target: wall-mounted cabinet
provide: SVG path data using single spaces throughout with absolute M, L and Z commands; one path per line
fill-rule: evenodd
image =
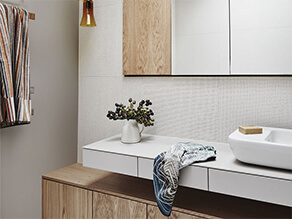
M 292 75 L 292 1 L 287 0 L 161 0 L 124 0 L 123 63 L 123 75 Z
M 171 71 L 171 49 L 170 45 L 171 41 L 171 5 L 170 0 L 124 0 L 123 11 L 123 75 L 170 75 Z
M 228 0 L 173 0 L 172 3 L 172 75 L 213 75 L 220 74 L 224 75 L 229 74 L 229 25 Z
M 292 74 L 292 0 L 231 0 L 230 10 L 231 20 L 231 44 L 232 54 L 231 59 L 232 61 L 231 66 L 232 74 L 262 74 L 266 75 L 271 74 Z

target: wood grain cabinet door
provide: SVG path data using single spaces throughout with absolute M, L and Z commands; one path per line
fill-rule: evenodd
M 172 211 L 170 217 L 163 216 L 158 207 L 150 205 L 147 206 L 147 211 L 148 219 L 164 219 L 168 218 L 173 219 L 202 219 L 202 217 L 197 217 L 193 215 L 183 213 L 175 211 Z
M 171 75 L 171 0 L 124 0 L 123 11 L 123 75 Z
M 46 219 L 47 218 L 55 218 L 53 219 L 64 218 L 72 219 L 76 218 L 81 219 L 92 218 L 92 192 L 87 190 L 50 181 L 44 180 L 42 182 L 42 218 Z
M 146 204 L 141 203 L 134 201 L 121 198 L 95 192 L 93 194 L 93 218 L 100 219 L 146 219 Z

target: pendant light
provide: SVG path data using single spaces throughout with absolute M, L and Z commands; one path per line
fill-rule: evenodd
M 93 12 L 94 8 L 93 7 L 93 1 L 91 0 L 84 0 L 83 3 L 83 15 L 81 21 L 80 26 L 87 27 L 95 27 L 96 25 Z

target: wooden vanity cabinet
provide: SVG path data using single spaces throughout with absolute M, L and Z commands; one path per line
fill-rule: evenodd
M 109 219 L 115 218 L 117 219 L 121 218 L 134 219 L 159 219 L 168 218 L 161 214 L 160 210 L 155 206 L 123 198 L 117 196 L 94 192 L 88 190 L 51 181 L 43 180 L 43 206 L 42 218 L 80 218 Z M 182 213 L 174 210 L 169 218 L 177 218 L 190 219 L 201 218 L 194 215 Z
M 194 215 L 182 213 L 183 212 L 174 211 L 173 210 L 170 216 L 171 217 L 166 217 L 163 215 L 161 213 L 158 207 L 150 205 L 148 205 L 147 211 L 148 219 L 163 219 L 167 218 L 174 219 L 178 218 L 187 219 L 202 219 L 202 217 L 198 217 Z
M 45 218 L 94 218 L 98 219 L 115 218 L 124 218 L 131 219 L 142 218 L 146 219 L 146 204 L 141 203 L 134 201 L 121 198 L 114 196 L 91 191 L 72 186 L 65 185 L 61 183 L 58 183 L 46 180 L 43 180 L 43 206 L 42 217 Z
M 147 216 L 146 209 L 146 204 L 113 196 L 96 192 L 94 192 L 93 195 L 93 218 L 97 218 L 95 219 L 101 218 L 105 219 L 106 218 L 123 218 L 132 219 L 141 218 L 147 219 L 146 214 Z
M 70 186 L 64 184 L 53 182 L 54 181 L 42 180 L 42 218 L 92 218 L 92 191 L 87 190 L 76 187 Z
M 171 75 L 171 0 L 124 0 L 123 5 L 123 75 Z
M 161 214 L 156 204 L 154 194 L 152 182 L 148 180 L 142 180 L 135 177 L 131 177 L 90 168 L 84 167 L 80 164 L 75 164 L 42 176 L 42 218 L 74 218 L 119 219 L 123 218 L 132 219 L 151 219 L 168 218 Z M 207 215 L 192 211 L 174 207 L 170 218 L 181 218 L 185 219 L 206 218 Z
M 42 176 L 42 218 L 70 218 L 123 219 L 153 219 L 168 218 L 161 214 L 157 206 L 155 199 L 152 181 L 135 177 L 118 174 L 91 168 L 83 167 L 82 164 L 74 164 Z M 280 206 L 212 193 L 184 187 L 180 186 L 176 195 L 172 211 L 170 218 L 194 219 L 201 218 L 291 218 L 291 208 Z

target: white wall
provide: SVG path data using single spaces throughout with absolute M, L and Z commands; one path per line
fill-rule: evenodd
M 35 110 L 35 114 L 30 125 L 12 127 L 1 130 L 2 134 L 1 141 L 1 205 L 2 209 L 1 218 L 41 218 L 41 175 L 52 171 L 76 162 L 77 160 L 77 133 L 78 67 L 78 2 L 74 0 L 67 1 L 25 0 L 24 3 L 28 10 L 36 14 L 36 21 L 30 21 L 31 76 L 31 85 L 35 87 L 35 94 L 31 96 L 32 100 L 32 106 Z
M 114 102 L 126 102 L 130 96 L 138 100 L 144 98 L 152 99 L 156 122 L 154 127 L 146 128 L 145 132 L 154 134 L 202 139 L 211 141 L 226 142 L 228 135 L 240 125 L 257 124 L 257 125 L 292 128 L 292 77 L 122 77 L 122 0 L 97 0 L 95 6 L 96 28 L 79 28 L 79 93 L 78 160 L 82 161 L 81 146 L 121 132 L 122 121 L 109 121 L 106 117 L 107 110 L 114 109 Z

